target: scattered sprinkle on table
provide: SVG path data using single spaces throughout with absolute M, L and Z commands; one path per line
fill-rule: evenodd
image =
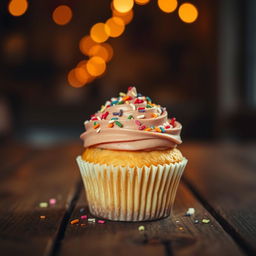
M 86 226 L 86 224 L 85 223 L 81 223 L 80 226 Z
M 208 219 L 202 219 L 202 223 L 207 224 L 211 221 Z
M 43 215 L 42 216 L 41 214 L 40 219 L 45 219 L 47 217 Z
M 85 209 L 84 208 L 80 208 L 80 212 L 84 212 Z
M 56 203 L 56 199 L 54 198 L 50 198 L 49 201 L 50 206 L 51 205 L 55 205 Z
M 98 220 L 97 223 L 102 224 L 106 223 L 105 222 L 105 220 Z
M 185 229 L 183 227 L 179 227 L 178 229 L 183 231 Z
M 47 208 L 48 207 L 48 203 L 46 202 L 40 202 L 39 206 L 42 208 Z
M 72 225 L 75 224 L 79 223 L 79 219 L 75 219 L 70 222 Z
M 197 220 L 194 220 L 194 223 L 197 224 L 199 223 L 199 220 L 195 219 Z
M 146 228 L 142 225 L 138 227 L 139 232 L 140 231 L 144 231 L 145 229 Z
M 83 215 L 79 218 L 83 219 L 87 219 L 87 215 Z
M 195 209 L 193 208 L 188 208 L 187 212 L 186 212 L 185 216 L 191 216 L 195 214 Z
M 95 223 L 95 218 L 88 218 L 88 222 L 90 222 Z

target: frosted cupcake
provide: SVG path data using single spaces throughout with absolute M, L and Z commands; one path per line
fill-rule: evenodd
M 141 221 L 159 219 L 170 215 L 179 182 L 187 161 L 176 147 L 181 141 L 180 134 L 182 126 L 175 118 L 168 119 L 166 109 L 152 102 L 150 98 L 137 93 L 135 87 L 129 87 L 127 94 L 121 92 L 119 97 L 113 98 L 105 103 L 98 112 L 91 116 L 91 119 L 85 122 L 85 132 L 80 136 L 84 143 L 85 150 L 82 155 L 77 157 L 77 160 L 85 187 L 89 208 L 93 215 L 106 219 L 124 221 Z

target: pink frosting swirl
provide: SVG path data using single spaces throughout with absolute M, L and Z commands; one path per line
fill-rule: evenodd
M 180 136 L 182 127 L 180 123 L 175 120 L 175 117 L 168 121 L 167 110 L 158 105 L 153 104 L 150 98 L 137 94 L 135 87 L 129 87 L 127 94 L 120 93 L 120 97 L 110 99 L 112 100 L 106 102 L 104 106 L 96 114 L 92 115 L 91 120 L 84 122 L 86 131 L 80 136 L 84 143 L 84 147 L 98 147 L 103 149 L 135 151 L 140 150 L 146 151 L 155 150 L 162 150 L 176 147 L 177 145 L 182 143 Z

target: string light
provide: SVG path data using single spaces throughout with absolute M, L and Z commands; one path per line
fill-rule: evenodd
M 112 13 L 113 17 L 118 17 L 122 19 L 124 21 L 125 25 L 129 24 L 132 20 L 134 15 L 134 13 L 132 9 L 129 11 L 125 13 L 121 13 L 116 10 L 113 7 Z
M 96 56 L 100 57 L 106 62 L 110 61 L 112 57 L 113 53 L 113 49 L 112 48 L 109 44 L 105 43 L 103 44 L 98 44 L 91 47 L 89 51 L 88 56 Z
M 133 0 L 113 0 L 113 7 L 119 12 L 124 13 L 129 11 L 133 8 L 134 2 Z
M 150 2 L 150 0 L 135 0 L 135 3 L 139 5 L 144 5 Z
M 59 25 L 65 25 L 69 23 L 71 21 L 72 17 L 72 11 L 70 7 L 66 5 L 59 5 L 53 12 L 52 17 L 55 23 Z
M 89 52 L 91 48 L 92 47 L 97 44 L 91 37 L 87 35 L 88 36 L 85 36 L 80 40 L 79 45 L 80 51 L 85 55 L 89 55 Z
M 198 15 L 198 11 L 196 7 L 193 4 L 189 3 L 183 3 L 179 8 L 178 13 L 181 20 L 186 23 L 192 23 L 197 19 Z
M 125 26 L 124 22 L 121 18 L 117 17 L 113 17 L 109 19 L 108 19 L 106 23 L 106 25 L 107 25 L 109 29 L 108 32 L 110 37 L 114 37 L 114 38 L 119 36 L 124 32 Z
M 93 76 L 98 76 L 102 75 L 105 71 L 106 67 L 106 65 L 105 61 L 101 58 L 97 56 L 92 56 L 88 61 L 86 66 L 87 68 L 88 73 Z
M 75 73 L 75 69 L 72 69 L 68 74 L 67 79 L 70 85 L 75 88 L 79 88 L 83 86 L 84 84 L 80 82 L 76 79 Z
M 9 3 L 8 7 L 8 11 L 9 11 L 11 15 L 16 16 L 20 16 L 24 14 L 27 10 L 28 8 L 28 4 L 27 0 L 11 0 Z
M 109 29 L 107 25 L 103 23 L 97 23 L 91 28 L 90 33 L 90 35 L 93 40 L 98 43 L 101 43 L 105 41 L 109 38 L 109 33 L 110 33 Z
M 166 13 L 170 13 L 174 11 L 177 7 L 178 3 L 177 0 L 158 0 L 158 5 L 161 10 Z

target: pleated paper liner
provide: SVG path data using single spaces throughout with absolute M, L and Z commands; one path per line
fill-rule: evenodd
M 187 163 L 187 159 L 184 158 L 181 162 L 173 164 L 147 167 L 145 166 L 141 168 L 119 167 L 90 163 L 85 161 L 78 155 L 77 160 L 85 187 L 90 211 L 95 216 L 111 220 L 124 221 L 138 221 L 153 220 L 169 216 L 171 212 L 179 182 L 182 174 Z

